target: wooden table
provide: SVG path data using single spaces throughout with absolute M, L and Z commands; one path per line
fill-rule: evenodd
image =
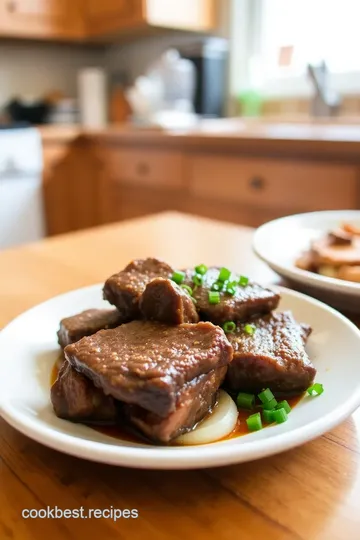
M 166 540 L 170 539 L 223 540 L 360 540 L 360 409 L 353 416 L 333 431 L 297 449 L 255 462 L 221 468 L 195 471 L 151 471 L 117 468 L 76 459 L 46 448 L 18 433 L 0 419 L 0 539 L 30 540 L 42 538 L 56 540 L 84 538 L 105 540 L 118 539 L 133 539 Z M 111 273 L 123 267 L 131 258 L 152 255 L 163 258 L 176 266 L 193 265 L 200 262 L 224 264 L 264 282 L 277 279 L 251 252 L 251 230 L 207 220 L 200 220 L 177 214 L 163 214 L 56 238 L 0 253 L 0 326 L 30 306 L 68 290 L 102 281 Z M 48 506 L 62 508 L 127 508 L 139 510 L 139 519 L 121 519 L 115 522 L 110 519 L 22 519 L 22 509 L 39 509 Z M 0 358 L 4 362 L 12 358 Z

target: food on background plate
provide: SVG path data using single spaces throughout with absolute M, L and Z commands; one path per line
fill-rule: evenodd
M 312 242 L 310 249 L 299 257 L 296 262 L 296 266 L 301 269 L 313 272 L 328 277 L 360 283 L 360 228 L 354 226 L 349 224 L 343 224 L 338 228 L 329 232 L 322 237 Z
M 102 329 L 113 328 L 120 325 L 124 321 L 118 310 L 114 309 L 89 309 L 73 316 L 62 319 L 58 333 L 58 343 L 63 348 L 72 343 L 76 342 L 83 337 L 91 335 Z
M 284 397 L 296 394 L 300 395 L 313 383 L 316 371 L 305 351 L 305 343 L 311 331 L 309 325 L 297 323 L 290 312 L 271 313 L 279 304 L 280 296 L 271 290 L 250 282 L 247 277 L 235 274 L 226 268 L 208 268 L 202 264 L 193 269 L 175 270 L 162 261 L 151 258 L 132 261 L 125 269 L 109 278 L 104 285 L 104 297 L 117 306 L 118 319 L 113 315 L 113 328 L 103 330 L 107 325 L 88 324 L 85 337 L 74 331 L 69 335 L 81 337 L 64 348 L 65 360 L 51 389 L 51 396 L 55 415 L 75 422 L 120 426 L 155 443 L 198 444 L 213 442 L 234 432 L 239 424 L 236 404 L 252 413 L 246 421 L 249 431 L 260 429 L 262 425 L 286 421 L 290 406 Z M 60 322 L 60 329 L 84 327 L 82 313 Z M 315 383 L 312 391 L 314 395 L 321 393 Z M 93 310 L 94 319 L 97 313 L 105 310 Z M 271 397 L 263 402 L 262 394 Z

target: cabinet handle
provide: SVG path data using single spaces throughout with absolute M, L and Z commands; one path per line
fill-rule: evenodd
M 141 162 L 137 165 L 136 169 L 138 174 L 142 176 L 147 176 L 150 171 L 149 165 L 143 162 Z
M 6 5 L 8 13 L 14 13 L 16 10 L 16 2 L 13 0 L 9 0 Z
M 266 184 L 264 179 L 263 178 L 258 176 L 255 176 L 249 180 L 249 185 L 251 189 L 259 191 L 264 189 Z

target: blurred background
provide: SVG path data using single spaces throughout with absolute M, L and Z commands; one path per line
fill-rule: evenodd
M 256 227 L 272 218 L 304 211 L 344 208 L 357 209 L 360 203 L 360 69 L 358 24 L 360 5 L 357 0 L 138 0 L 0 0 L 0 249 L 54 235 L 162 211 L 175 210 Z

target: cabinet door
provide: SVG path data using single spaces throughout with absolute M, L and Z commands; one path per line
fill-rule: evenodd
M 155 26 L 164 27 L 177 28 L 186 30 L 201 31 L 208 31 L 214 28 L 215 24 L 215 8 L 213 0 L 180 0 L 172 2 L 168 0 L 146 0 L 146 16 L 148 23 Z
M 143 15 L 143 4 L 142 0 L 85 0 L 85 6 L 86 26 L 87 34 L 92 36 L 113 33 L 127 28 L 131 28 L 140 25 L 144 22 Z
M 84 31 L 81 10 L 82 4 L 80 0 L 0 0 L 0 35 L 11 36 L 23 38 L 48 39 L 57 39 L 78 38 L 84 35 Z

